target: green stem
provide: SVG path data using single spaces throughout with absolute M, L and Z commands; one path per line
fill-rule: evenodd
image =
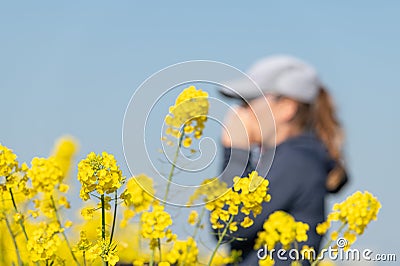
M 106 237 L 105 230 L 105 201 L 104 194 L 102 194 L 101 197 L 101 205 L 102 221 L 102 239 L 105 240 L 105 235 Z
M 161 244 L 160 238 L 158 238 L 157 241 L 159 253 L 159 260 L 161 263 L 162 259 Z
M 177 148 L 175 152 L 174 158 L 172 163 L 169 175 L 165 193 L 163 200 L 163 206 L 165 206 L 169 192 L 170 186 L 176 165 L 177 160 L 178 158 L 179 152 L 182 142 L 184 135 L 184 134 L 182 131 L 179 139 Z
M 311 263 L 311 266 L 316 266 L 320 260 L 321 253 L 319 253 L 316 258 L 316 260 Z M 324 246 L 321 250 L 322 251 L 326 250 L 331 244 L 333 242 L 330 238 L 329 240 Z M 343 230 L 346 225 L 346 223 L 343 223 L 338 230 L 338 235 Z
M 86 259 L 85 252 L 84 250 L 82 254 L 83 256 L 83 260 L 84 266 L 86 266 Z
M 111 234 L 109 244 L 111 246 L 113 238 L 115 227 L 117 212 L 117 191 L 115 191 L 114 206 L 113 222 L 112 225 Z
M 106 221 L 105 212 L 105 197 L 103 193 L 101 196 L 101 203 L 102 219 L 102 240 L 105 241 L 106 237 L 106 226 L 105 221 L 106 223 L 105 219 Z M 107 260 L 105 263 L 106 266 L 108 265 L 108 264 Z
M 226 225 L 222 233 L 219 237 L 217 244 L 213 252 L 207 265 L 210 266 L 212 265 L 212 262 L 217 252 L 217 251 L 221 245 L 224 238 L 229 228 L 229 227 L 233 220 L 234 216 L 232 215 L 230 219 Z
M 196 237 L 199 230 L 200 229 L 202 220 L 205 213 L 206 209 L 207 208 L 203 207 L 199 216 L 198 219 L 197 223 L 196 223 L 194 231 L 192 235 L 193 240 L 195 240 Z M 186 264 L 186 258 L 190 251 L 192 246 L 188 246 L 187 249 L 185 257 L 183 261 L 183 265 L 181 266 L 185 266 Z
M 11 197 L 14 209 L 18 214 L 19 212 L 17 206 L 12 190 L 12 188 L 9 188 L 9 192 Z M 23 220 L 22 219 L 18 222 L 24 234 L 26 240 L 28 241 L 28 237 L 25 227 L 23 223 Z
M 61 233 L 62 234 L 65 241 L 71 254 L 73 259 L 77 265 L 81 265 L 80 264 L 74 253 L 67 237 L 67 236 L 63 230 Z M 56 205 L 52 194 L 50 197 L 50 198 L 52 205 L 53 208 L 55 212 L 57 222 L 61 229 L 62 225 L 61 220 L 59 215 L 57 206 Z
M 154 264 L 155 250 L 153 247 L 151 256 L 149 266 L 153 266 Z
M 142 250 L 142 237 L 140 233 L 138 235 L 138 243 L 139 251 Z M 141 219 L 142 213 L 140 213 L 138 225 L 138 232 L 141 232 L 142 228 L 142 224 Z
M 12 231 L 11 226 L 8 220 L 5 215 L 4 213 L 4 217 L 6 224 L 7 228 L 10 234 L 15 248 L 18 261 L 18 265 L 23 265 L 20 255 L 18 246 L 16 241 L 15 236 Z

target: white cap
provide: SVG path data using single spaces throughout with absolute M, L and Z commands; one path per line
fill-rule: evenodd
M 237 98 L 243 98 L 249 100 L 259 97 L 264 93 L 271 93 L 286 96 L 305 103 L 312 103 L 318 94 L 321 84 L 316 71 L 313 67 L 297 58 L 285 55 L 273 56 L 265 58 L 255 63 L 246 73 L 251 78 L 242 78 L 224 83 L 227 87 L 220 88 L 220 92 L 227 96 Z M 255 86 L 253 82 L 257 84 L 259 89 Z

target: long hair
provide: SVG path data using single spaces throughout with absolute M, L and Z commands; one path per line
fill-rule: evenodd
M 344 140 L 344 136 L 343 129 L 337 117 L 335 107 L 332 98 L 326 89 L 321 86 L 317 98 L 313 104 L 299 104 L 297 112 L 293 120 L 301 129 L 310 129 L 314 131 L 326 147 L 329 154 L 336 162 L 336 166 L 329 174 L 327 181 L 327 188 L 333 191 L 340 182 L 345 174 L 345 170 L 343 164 L 343 159 L 342 148 Z

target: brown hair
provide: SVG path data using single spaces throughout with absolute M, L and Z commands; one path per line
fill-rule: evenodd
M 313 130 L 325 145 L 330 155 L 336 162 L 336 166 L 329 174 L 327 181 L 327 186 L 328 190 L 334 190 L 340 183 L 345 173 L 344 167 L 342 163 L 342 147 L 344 139 L 343 129 L 336 115 L 336 111 L 331 97 L 327 90 L 323 87 L 320 87 L 318 95 L 314 103 L 312 104 L 306 104 L 300 103 L 296 114 L 293 120 L 301 129 L 309 129 Z

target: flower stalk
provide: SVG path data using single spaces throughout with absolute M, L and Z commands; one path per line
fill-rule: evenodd
M 16 241 L 15 235 L 12 231 L 11 226 L 5 214 L 4 215 L 4 219 L 8 230 L 11 236 L 16 253 L 17 258 L 18 262 L 18 265 L 23 265 L 23 263 L 20 254 L 17 242 Z
M 182 144 L 183 136 L 184 138 L 184 134 L 181 130 L 180 132 L 180 136 L 178 142 L 177 148 L 175 152 L 175 153 L 171 167 L 168 177 L 168 180 L 165 193 L 163 200 L 163 206 L 165 206 L 167 201 L 168 193 L 169 195 L 170 186 L 172 179 L 176 166 L 177 161 L 179 154 L 180 149 Z
M 63 230 L 61 230 L 61 233 L 64 239 L 65 240 L 71 255 L 75 263 L 79 266 L 80 264 L 73 251 L 69 241 L 67 237 L 67 236 Z M 61 229 L 62 226 L 58 211 L 58 209 L 55 203 L 53 196 L 51 194 L 50 198 L 52 205 L 52 206 L 54 210 L 57 222 Z
M 220 234 L 219 235 L 218 241 L 216 246 L 213 251 L 208 263 L 207 266 L 211 266 L 214 258 L 225 237 L 232 222 L 234 217 L 232 214 L 228 222 L 224 228 L 223 232 Z

